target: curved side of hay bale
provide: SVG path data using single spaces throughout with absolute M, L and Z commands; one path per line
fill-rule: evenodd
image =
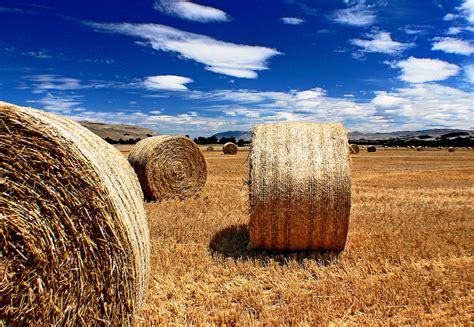
M 223 153 L 225 154 L 229 154 L 233 155 L 237 154 L 238 150 L 238 149 L 237 145 L 231 142 L 227 142 L 229 143 L 225 143 L 223 147 Z
M 128 159 L 137 174 L 145 196 L 148 200 L 159 200 L 177 198 L 183 199 L 184 198 L 194 196 L 202 190 L 207 180 L 207 167 L 206 162 L 202 153 L 195 143 L 191 139 L 180 136 L 175 136 L 161 135 L 159 136 L 147 138 L 137 143 L 132 149 L 129 155 Z
M 448 150 L 450 152 L 455 152 L 456 149 L 453 147 L 449 147 Z
M 356 144 L 350 144 L 349 149 L 351 154 L 358 154 L 360 151 L 360 149 L 358 145 Z
M 367 149 L 368 152 L 376 152 L 377 148 L 375 146 L 371 145 L 372 146 L 368 146 Z
M 73 121 L 40 111 L 0 102 L 0 219 L 2 227 L 0 266 L 6 277 L 2 282 L 1 304 L 4 322 L 25 325 L 41 322 L 50 325 L 94 325 L 101 321 L 116 325 L 131 325 L 147 288 L 150 250 L 149 245 L 149 233 L 139 183 L 131 167 L 119 152 L 100 138 Z
M 214 147 L 210 146 L 209 147 L 208 146 L 206 150 L 209 152 L 213 152 L 214 151 Z
M 298 250 L 323 249 L 339 251 L 344 249 L 347 237 L 351 203 L 350 159 L 347 132 L 342 124 L 291 123 L 273 125 L 269 124 L 256 125 L 254 129 L 249 160 L 250 170 L 249 187 L 250 223 L 249 228 L 251 244 L 255 248 L 283 250 Z

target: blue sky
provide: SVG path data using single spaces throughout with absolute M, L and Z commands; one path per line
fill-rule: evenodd
M 78 120 L 134 124 L 149 127 L 161 133 L 207 135 L 226 130 L 249 130 L 255 123 L 294 121 L 343 122 L 350 131 L 387 131 L 432 128 L 474 128 L 474 0 L 340 0 L 281 0 L 175 1 L 167 0 L 101 1 L 1 0 L 0 5 L 0 99 L 20 105 L 36 107 Z

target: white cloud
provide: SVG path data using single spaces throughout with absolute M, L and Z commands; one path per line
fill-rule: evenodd
M 458 15 L 451 13 L 449 13 L 447 14 L 443 17 L 444 22 L 445 21 L 451 21 L 459 17 Z
M 181 76 L 171 75 L 159 75 L 157 76 L 150 76 L 145 79 L 143 83 L 144 87 L 150 90 L 157 90 L 180 91 L 185 91 L 189 89 L 184 85 L 193 82 L 193 80 L 189 78 Z
M 472 105 L 474 98 L 474 94 L 465 92 L 455 88 L 443 86 L 438 84 L 418 84 L 408 88 L 401 88 L 392 93 L 382 92 L 378 92 L 376 96 L 371 102 L 376 107 L 379 114 L 399 125 L 400 129 L 418 129 L 442 127 L 471 129 L 474 123 L 474 114 L 472 110 Z
M 450 27 L 447 32 L 446 34 L 451 35 L 456 35 L 462 32 L 463 30 L 463 28 L 459 27 Z
M 257 78 L 257 71 L 268 69 L 267 64 L 267 60 L 272 57 L 281 53 L 274 49 L 258 46 L 253 46 L 237 44 L 217 40 L 207 36 L 183 31 L 168 26 L 155 24 L 103 23 L 89 23 L 87 24 L 102 31 L 125 34 L 147 40 L 152 47 L 156 50 L 177 53 L 183 58 L 194 60 L 205 65 L 207 70 L 226 75 L 243 78 Z
M 305 22 L 304 21 L 304 20 L 300 18 L 294 17 L 282 17 L 281 19 L 283 23 L 291 25 L 299 25 Z
M 456 19 L 463 18 L 470 22 L 470 23 L 474 23 L 474 0 L 464 0 L 464 1 L 460 6 L 455 8 L 455 9 L 458 14 L 453 13 L 449 13 L 444 16 L 443 20 L 447 21 L 451 21 Z
M 376 16 L 373 10 L 372 10 L 365 4 L 365 0 L 358 0 L 355 5 L 348 8 L 336 10 L 331 17 L 333 21 L 342 24 L 356 26 L 369 26 L 375 23 L 376 19 Z
M 452 76 L 458 75 L 460 71 L 460 67 L 438 59 L 431 59 L 410 57 L 409 59 L 398 62 L 392 66 L 402 70 L 402 74 L 399 78 L 404 81 L 412 83 L 422 83 L 432 81 L 444 80 Z
M 465 17 L 470 23 L 474 23 L 474 0 L 464 0 L 464 3 L 458 8 L 460 12 L 462 12 Z
M 407 100 L 403 99 L 398 96 L 394 95 L 391 95 L 384 91 L 377 92 L 377 93 L 376 97 L 370 102 L 377 106 L 383 108 L 391 108 L 399 106 L 405 103 L 406 103 Z
M 436 41 L 432 46 L 432 50 L 439 50 L 447 53 L 451 53 L 465 55 L 469 55 L 474 53 L 474 46 L 467 41 L 449 37 L 444 37 L 446 38 L 441 38 Z
M 474 64 L 472 64 L 464 67 L 465 74 L 467 78 L 467 79 L 470 83 L 474 84 Z
M 402 52 L 406 49 L 413 46 L 413 44 L 407 43 L 403 43 L 392 40 L 391 36 L 389 32 L 381 31 L 371 36 L 371 40 L 358 39 L 354 39 L 350 41 L 353 45 L 363 48 L 360 51 L 364 53 L 367 52 L 375 52 L 389 54 L 393 55 L 398 54 Z
M 160 0 L 155 2 L 155 8 L 166 14 L 179 17 L 183 19 L 200 22 L 223 22 L 229 20 L 229 16 L 223 11 L 219 9 L 207 6 L 197 4 L 190 1 L 182 0 Z
M 336 121 L 343 122 L 350 130 L 373 131 L 389 131 L 405 129 L 416 129 L 444 127 L 453 128 L 471 128 L 474 123 L 474 115 L 472 111 L 473 93 L 469 93 L 453 88 L 430 83 L 431 84 L 418 84 L 405 88 L 396 89 L 392 92 L 381 91 L 376 93 L 372 100 L 368 102 L 356 102 L 351 99 L 336 98 L 328 96 L 325 90 L 318 88 L 306 90 L 294 90 L 287 92 L 261 92 L 250 90 L 218 90 L 206 93 L 195 94 L 191 98 L 198 100 L 225 102 L 216 106 L 209 106 L 215 110 L 224 114 L 223 121 L 233 121 L 240 120 L 243 127 L 249 128 L 256 123 L 267 123 L 291 121 L 310 121 L 321 122 Z
M 208 92 L 189 91 L 177 94 L 189 100 L 192 110 L 173 114 L 154 108 L 147 112 L 136 110 L 96 111 L 84 109 L 77 96 L 55 96 L 48 94 L 43 98 L 32 102 L 41 104 L 46 110 L 55 112 L 76 120 L 87 120 L 100 122 L 136 124 L 149 127 L 162 133 L 175 134 L 210 135 L 219 131 L 230 130 L 248 130 L 256 123 L 272 123 L 292 121 L 323 122 L 337 121 L 343 122 L 348 129 L 368 132 L 436 128 L 472 128 L 474 124 L 474 115 L 472 105 L 474 98 L 473 94 L 461 90 L 432 83 L 411 85 L 405 88 L 396 89 L 391 92 L 383 91 L 376 92 L 371 100 L 363 102 L 345 98 L 330 97 L 324 89 L 316 88 L 301 90 L 259 92 L 254 90 L 216 90 Z M 198 111 L 194 108 L 205 108 Z

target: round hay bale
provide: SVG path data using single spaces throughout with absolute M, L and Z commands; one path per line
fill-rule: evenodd
M 249 228 L 251 245 L 255 248 L 282 250 L 297 250 L 324 249 L 338 251 L 343 250 L 346 242 L 351 204 L 351 192 L 350 159 L 347 132 L 341 124 L 291 123 L 284 124 L 261 124 L 254 127 L 249 160 L 250 169 L 249 184 L 250 223 Z
M 358 154 L 360 151 L 360 149 L 358 145 L 356 144 L 350 144 L 349 149 L 351 154 Z
M 137 143 L 132 149 L 129 155 L 128 159 L 137 174 L 145 196 L 149 200 L 160 200 L 177 198 L 181 199 L 194 196 L 202 190 L 207 180 L 207 167 L 206 162 L 202 153 L 194 142 L 189 138 L 178 136 L 161 135 L 159 136 L 147 138 Z
M 418 151 L 423 151 L 423 148 L 420 146 L 415 149 Z
M 456 149 L 453 147 L 449 147 L 448 150 L 450 152 L 455 152 Z
M 210 146 L 208 146 L 206 150 L 209 152 L 213 152 L 214 151 L 214 147 Z
M 149 233 L 143 203 L 143 197 L 137 178 L 125 158 L 115 148 L 75 122 L 49 113 L 0 102 L 0 222 L 2 226 L 0 241 L 0 269 L 2 273 L 2 292 L 0 298 L 3 322 L 7 325 L 34 325 L 39 324 L 65 326 L 106 324 L 111 325 L 132 325 L 147 288 L 150 250 L 149 245 Z
M 376 152 L 377 148 L 375 146 L 371 145 L 372 146 L 368 146 L 367 149 L 368 152 Z
M 226 154 L 234 155 L 237 154 L 238 150 L 238 149 L 237 145 L 231 142 L 227 142 L 229 143 L 225 143 L 223 147 L 223 153 Z

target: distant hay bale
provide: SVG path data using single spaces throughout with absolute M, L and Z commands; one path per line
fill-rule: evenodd
M 2 229 L 0 240 L 0 269 L 2 277 L 0 304 L 2 311 L 0 324 L 13 325 L 90 326 L 99 324 L 110 325 L 132 325 L 147 288 L 150 250 L 149 245 L 149 234 L 140 187 L 137 178 L 125 158 L 113 147 L 75 122 L 49 113 L 0 102 L 0 222 Z
M 360 151 L 360 149 L 358 145 L 356 144 L 350 144 L 349 149 L 351 154 L 358 154 Z
M 375 146 L 371 145 L 372 146 L 368 146 L 367 149 L 368 152 L 376 152 L 376 150 L 377 150 Z
M 420 146 L 415 149 L 418 151 L 423 151 L 423 148 Z
M 448 150 L 450 152 L 455 152 L 456 149 L 453 147 L 449 147 Z
M 283 250 L 298 250 L 323 249 L 339 251 L 344 249 L 347 236 L 351 203 L 350 159 L 347 132 L 341 124 L 291 123 L 284 124 L 267 124 L 255 125 L 249 160 L 250 169 L 249 188 L 250 222 L 249 229 L 251 245 L 256 248 Z
M 237 145 L 231 142 L 227 142 L 229 143 L 225 143 L 223 147 L 223 153 L 225 154 L 229 154 L 233 155 L 237 154 L 238 150 L 238 149 Z
M 148 200 L 158 200 L 178 198 L 181 199 L 194 196 L 202 190 L 207 180 L 207 167 L 206 162 L 202 153 L 194 142 L 188 138 L 180 136 L 159 135 L 161 136 L 151 137 L 138 142 L 132 149 L 129 155 L 128 159 L 137 174 L 145 196 Z
M 209 152 L 213 152 L 214 151 L 214 147 L 210 146 L 208 146 L 206 150 Z

